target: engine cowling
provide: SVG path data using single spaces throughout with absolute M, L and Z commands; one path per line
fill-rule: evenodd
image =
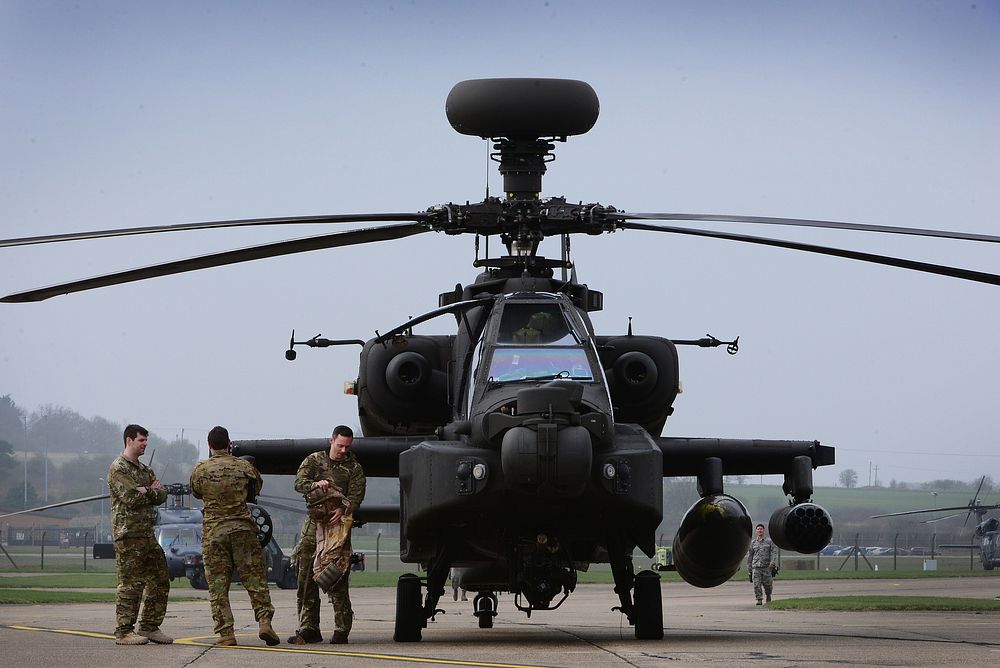
M 448 384 L 446 371 L 454 337 L 399 335 L 384 343 L 376 340 L 369 341 L 362 352 L 358 386 L 359 414 L 365 435 L 374 436 L 430 433 L 437 427 L 448 422 L 451 417 L 451 408 L 448 402 Z
M 778 509 L 769 519 L 769 534 L 773 543 L 781 549 L 810 554 L 818 552 L 828 545 L 832 537 L 833 529 L 830 515 L 821 507 L 812 503 L 802 503 Z
M 667 418 L 672 412 L 672 404 L 678 392 L 679 384 L 678 358 L 675 346 L 669 339 L 642 335 L 617 337 L 600 336 L 595 339 L 608 382 L 617 422 L 639 424 L 648 432 L 655 436 L 660 434 Z
M 704 496 L 687 511 L 673 540 L 673 559 L 678 572 L 684 580 L 695 586 L 705 588 L 717 586 L 729 580 L 739 568 L 749 548 L 752 529 L 751 519 L 744 505 L 736 498 L 724 494 Z

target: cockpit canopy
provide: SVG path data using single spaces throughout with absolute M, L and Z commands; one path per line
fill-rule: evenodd
M 583 336 L 575 328 L 558 301 L 534 299 L 526 302 L 513 301 L 504 304 L 488 374 L 491 382 L 509 382 L 561 378 L 585 381 L 594 381 L 594 372 L 583 343 Z
M 562 346 L 579 344 L 580 340 L 572 334 L 559 303 L 515 303 L 505 303 L 497 338 L 497 344 Z

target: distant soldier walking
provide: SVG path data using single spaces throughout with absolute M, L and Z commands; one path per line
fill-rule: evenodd
M 161 644 L 171 644 L 174 640 L 161 632 L 159 628 L 165 616 L 169 589 L 169 579 L 165 555 L 154 537 L 155 507 L 166 501 L 167 493 L 150 468 L 139 461 L 148 444 L 148 430 L 136 424 L 130 424 L 123 429 L 124 452 L 111 463 L 107 477 L 112 508 L 112 527 L 115 549 L 117 579 L 115 640 L 118 645 L 142 645 L 151 641 Z M 133 633 L 144 592 L 145 596 L 138 634 Z
M 757 605 L 763 605 L 763 595 L 766 595 L 766 601 L 770 602 L 772 598 L 773 583 L 772 572 L 774 565 L 774 557 L 775 547 L 771 540 L 765 536 L 765 529 L 763 524 L 757 523 L 756 528 L 756 537 L 752 540 L 749 548 L 747 565 L 751 575 Z
M 294 484 L 295 490 L 309 498 L 310 492 L 336 492 L 350 502 L 346 505 L 351 513 L 362 503 L 366 489 L 366 477 L 360 464 L 350 450 L 353 439 L 353 430 L 341 424 L 332 431 L 329 451 L 320 451 L 306 457 L 298 469 Z M 292 644 L 321 643 L 319 589 L 314 577 L 313 569 L 317 548 L 317 522 L 311 517 L 307 517 L 302 526 L 301 538 L 293 554 L 297 564 L 298 587 L 297 598 L 299 617 L 299 630 L 287 640 Z M 346 573 L 328 591 L 334 608 L 335 630 L 330 642 L 334 644 L 347 644 L 353 621 L 353 612 L 349 595 L 349 578 Z M 340 522 L 351 523 L 351 515 L 345 516 L 339 507 L 326 521 L 327 526 Z M 345 526 L 347 538 L 340 548 L 350 554 L 350 526 Z
M 193 496 L 204 500 L 203 557 L 215 632 L 220 636 L 215 645 L 235 646 L 234 618 L 229 600 L 231 577 L 234 567 L 249 595 L 259 629 L 259 637 L 269 645 L 276 645 L 281 641 L 270 624 L 274 614 L 267 583 L 263 552 L 256 535 L 257 528 L 246 505 L 249 490 L 256 495 L 262 486 L 261 476 L 253 465 L 230 454 L 231 444 L 228 431 L 217 425 L 207 434 L 211 458 L 199 462 L 191 474 L 190 483 Z

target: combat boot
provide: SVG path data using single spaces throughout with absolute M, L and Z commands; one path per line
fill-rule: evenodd
M 280 639 L 272 627 L 270 619 L 265 618 L 259 621 L 259 638 L 265 641 L 268 646 L 276 645 L 280 643 Z
M 237 646 L 236 636 L 231 634 L 229 635 L 222 635 L 219 639 L 215 641 L 214 646 Z
M 150 641 L 157 644 L 173 644 L 174 639 L 166 635 L 158 628 L 149 631 L 141 630 L 138 631 L 138 635 L 146 638 Z
M 331 638 L 330 643 L 333 644 L 348 644 L 348 632 L 338 631 L 335 630 Z
M 149 638 L 130 632 L 120 636 L 116 636 L 115 641 L 116 645 L 143 645 L 149 642 Z
M 766 602 L 771 602 L 772 598 L 771 594 L 767 594 L 766 597 Z
M 319 643 L 323 641 L 323 637 L 320 631 L 309 628 L 305 628 L 297 630 L 295 634 L 288 638 L 287 642 L 290 644 L 302 645 L 307 644 Z

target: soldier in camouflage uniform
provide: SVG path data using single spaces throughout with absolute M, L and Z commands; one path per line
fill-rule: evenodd
M 751 542 L 748 554 L 748 569 L 751 575 L 757 605 L 762 605 L 762 589 L 768 603 L 772 600 L 773 581 L 772 572 L 774 565 L 774 557 L 775 547 L 771 540 L 765 536 L 764 524 L 756 524 L 756 536 Z
M 294 484 L 295 490 L 304 495 L 312 489 L 325 490 L 331 486 L 339 490 L 357 509 L 365 496 L 366 480 L 362 467 L 350 450 L 354 432 L 347 426 L 341 425 L 335 428 L 330 439 L 330 450 L 318 452 L 308 456 L 299 467 Z M 302 526 L 301 538 L 292 556 L 296 560 L 298 581 L 297 600 L 299 616 L 299 629 L 288 641 L 294 644 L 321 643 L 319 590 L 313 576 L 313 562 L 317 545 L 315 520 L 307 517 Z M 336 644 L 347 643 L 354 619 L 349 594 L 349 577 L 344 576 L 331 588 L 329 595 L 334 608 L 335 630 L 330 642 Z M 350 551 L 350 539 L 348 535 L 346 550 Z M 341 516 L 335 514 L 331 521 L 335 521 Z
M 236 646 L 233 615 L 229 600 L 229 592 L 232 573 L 235 568 L 244 587 L 248 592 L 259 628 L 259 637 L 269 645 L 276 645 L 281 641 L 270 625 L 275 611 L 271 603 L 266 577 L 263 550 L 256 537 L 257 528 L 246 505 L 249 492 L 256 496 L 262 486 L 261 476 L 253 465 L 229 454 L 231 444 L 227 429 L 217 426 L 208 435 L 210 458 L 198 463 L 191 474 L 190 483 L 193 496 L 204 501 L 203 557 L 215 632 L 220 635 L 216 645 Z
M 161 644 L 173 643 L 172 639 L 161 632 L 159 627 L 165 617 L 169 588 L 169 579 L 165 555 L 154 537 L 155 507 L 166 501 L 167 493 L 150 468 L 139 461 L 148 444 L 148 430 L 138 425 L 130 424 L 123 430 L 124 451 L 110 466 L 107 477 L 112 508 L 112 526 L 115 548 L 117 578 L 115 639 L 119 645 L 141 645 L 151 641 Z M 133 633 L 144 592 L 145 596 L 139 634 Z

